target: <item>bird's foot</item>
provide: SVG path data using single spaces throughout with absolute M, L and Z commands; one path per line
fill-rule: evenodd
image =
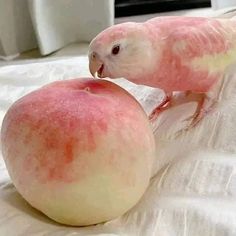
M 172 95 L 167 94 L 165 98 L 163 100 L 152 112 L 149 116 L 149 118 L 148 116 L 150 122 L 153 123 L 156 119 L 160 113 L 167 109 L 171 106 L 171 99 Z
M 202 96 L 201 100 L 198 101 L 198 105 L 194 114 L 185 121 L 191 121 L 189 126 L 186 128 L 189 129 L 195 127 L 212 109 L 216 103 L 215 101 L 209 98 L 204 94 L 202 94 Z

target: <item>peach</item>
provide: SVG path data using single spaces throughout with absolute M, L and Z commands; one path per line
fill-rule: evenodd
M 5 116 L 2 126 L 1 135 L 3 156 L 10 176 L 17 190 L 32 206 L 56 221 L 64 224 L 82 226 L 108 221 L 125 213 L 137 203 L 145 191 L 149 183 L 152 163 L 155 153 L 154 137 L 146 115 L 137 101 L 127 92 L 119 86 L 107 81 L 86 78 L 55 82 L 45 86 L 21 98 L 12 105 Z

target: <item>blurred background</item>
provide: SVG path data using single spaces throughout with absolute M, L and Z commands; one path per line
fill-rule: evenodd
M 135 15 L 139 15 L 151 13 L 164 12 L 180 10 L 187 9 L 200 8 L 207 7 L 211 7 L 211 0 L 116 0 L 115 3 L 115 16 L 117 17 Z
M 0 0 L 0 66 L 18 61 L 49 57 L 54 57 L 77 56 L 82 54 L 86 54 L 89 42 L 100 32 L 111 25 L 128 21 L 144 21 L 156 16 L 167 15 L 184 15 L 207 16 L 212 16 L 216 10 L 223 9 L 227 7 L 236 7 L 236 0 L 65 0 Z

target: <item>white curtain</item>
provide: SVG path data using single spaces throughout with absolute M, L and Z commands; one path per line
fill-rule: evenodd
M 211 0 L 211 3 L 214 10 L 215 8 L 215 10 L 223 8 L 236 6 L 236 0 Z
M 0 58 L 5 59 L 10 59 L 17 56 L 21 52 L 37 47 L 37 43 L 30 15 L 28 8 L 28 4 L 27 0 L 0 0 Z
M 114 23 L 114 0 L 0 0 L 0 58 L 8 59 L 22 52 L 33 48 L 38 47 L 42 55 L 47 55 L 73 42 L 89 42 L 94 36 L 107 27 Z

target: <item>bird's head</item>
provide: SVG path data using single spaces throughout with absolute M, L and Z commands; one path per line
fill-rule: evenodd
M 96 75 L 101 78 L 107 77 L 114 78 L 118 78 L 123 77 L 134 82 L 138 83 L 138 79 L 144 74 L 148 74 L 152 68 L 154 64 L 155 58 L 155 50 L 147 30 L 142 23 L 133 23 L 129 22 L 113 26 L 101 32 L 98 36 L 94 38 L 90 45 L 89 50 L 89 68 L 92 75 L 94 76 Z

